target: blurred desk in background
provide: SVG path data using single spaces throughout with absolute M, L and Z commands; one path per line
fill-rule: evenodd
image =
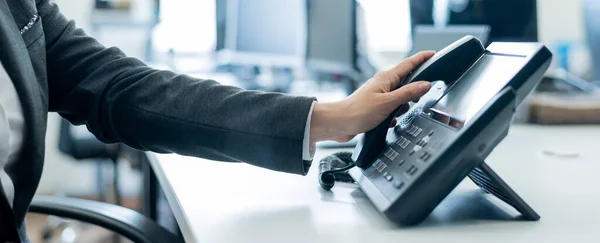
M 469 180 L 463 181 L 435 210 L 424 223 L 416 227 L 400 228 L 383 218 L 356 185 L 337 183 L 331 192 L 322 191 L 317 181 L 317 164 L 320 159 L 338 150 L 318 150 L 311 170 L 306 177 L 270 171 L 245 164 L 225 163 L 176 155 L 147 153 L 152 168 L 175 216 L 180 229 L 187 242 L 327 242 L 357 243 L 362 242 L 541 242 L 600 242 L 600 194 L 598 190 L 600 183 L 600 126 L 550 126 L 514 125 L 506 138 L 486 160 L 541 216 L 541 220 L 537 222 L 520 221 L 518 214 L 492 198 L 485 195 Z

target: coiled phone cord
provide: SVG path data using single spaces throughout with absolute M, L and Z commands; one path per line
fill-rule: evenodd
M 351 183 L 355 182 L 353 178 L 349 175 L 347 171 L 355 166 L 355 164 L 351 157 L 352 157 L 352 152 L 337 152 L 322 159 L 319 164 L 319 173 L 318 177 L 319 183 L 324 190 L 330 190 L 334 185 L 336 181 Z

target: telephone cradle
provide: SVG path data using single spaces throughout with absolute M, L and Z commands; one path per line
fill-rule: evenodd
M 427 95 L 425 100 L 411 105 L 411 109 L 398 118 L 401 122 L 390 130 L 395 111 L 375 128 L 363 134 L 351 155 L 347 173 L 362 190 L 377 209 L 390 220 L 402 225 L 413 225 L 421 223 L 458 184 L 467 177 L 483 190 L 516 209 L 527 220 L 539 220 L 540 216 L 484 162 L 486 158 L 508 133 L 516 108 L 534 88 L 550 65 L 552 54 L 542 43 L 521 43 L 495 42 L 485 48 L 476 37 L 466 36 L 441 50 L 406 77 L 402 84 L 423 80 L 435 83 Z M 341 173 L 340 168 L 319 167 L 328 168 L 333 172 L 321 171 L 320 182 L 325 189 L 331 188 L 332 173 Z

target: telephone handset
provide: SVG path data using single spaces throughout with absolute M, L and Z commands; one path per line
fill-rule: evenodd
M 417 81 L 432 81 L 443 82 L 448 86 L 458 79 L 481 55 L 486 50 L 479 40 L 472 36 L 465 36 L 452 44 L 441 50 L 421 65 L 404 79 L 400 86 Z M 355 148 L 353 155 L 353 159 L 358 167 L 363 168 L 367 168 L 374 162 L 374 158 L 385 148 L 385 139 L 390 125 L 398 110 L 397 108 L 380 124 L 375 128 L 370 131 L 366 132 Z M 432 87 L 429 93 L 439 93 L 437 87 Z M 406 114 L 414 115 L 411 108 Z M 369 144 L 366 148 L 363 144 Z M 432 94 L 427 93 L 425 97 Z
M 347 172 L 361 188 L 376 208 L 388 218 L 400 224 L 410 225 L 422 222 L 445 197 L 466 177 L 487 192 L 499 198 L 519 211 L 527 220 L 538 220 L 540 216 L 518 196 L 484 161 L 494 148 L 507 134 L 515 109 L 541 79 L 551 62 L 552 54 L 542 43 L 511 43 L 495 42 L 485 48 L 476 37 L 466 36 L 438 52 L 403 80 L 402 85 L 417 81 L 432 81 L 432 89 L 406 113 L 399 118 L 399 122 L 393 129 L 389 127 L 396 111 L 374 129 L 365 133 L 352 153 L 352 161 L 356 166 Z M 322 185 L 328 184 L 331 173 L 325 170 L 320 178 Z

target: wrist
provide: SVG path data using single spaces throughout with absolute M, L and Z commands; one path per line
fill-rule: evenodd
M 347 115 L 343 108 L 343 102 L 321 103 L 316 102 L 314 106 L 311 121 L 310 142 L 313 143 L 321 141 L 330 140 L 339 141 L 344 140 L 345 134 L 343 130 L 345 120 Z

